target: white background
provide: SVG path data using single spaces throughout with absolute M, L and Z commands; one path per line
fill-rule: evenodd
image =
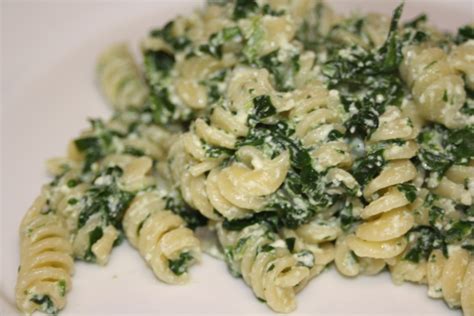
M 178 14 L 186 14 L 199 5 L 201 1 L 145 1 L 141 0 L 129 1 L 1 1 L 1 95 L 0 246 L 0 314 L 14 314 L 14 288 L 18 263 L 18 226 L 22 216 L 39 191 L 42 184 L 48 181 L 44 166 L 45 159 L 63 154 L 68 140 L 78 135 L 79 131 L 87 126 L 86 117 L 107 117 L 110 113 L 97 89 L 94 75 L 96 57 L 107 45 L 126 39 L 137 49 L 139 39 L 153 26 L 160 26 Z M 68 297 L 68 304 L 62 315 L 177 314 L 246 314 L 272 314 L 266 306 L 255 299 L 242 280 L 232 278 L 227 272 L 224 263 L 205 257 L 201 265 L 192 269 L 192 281 L 186 286 L 167 286 L 157 281 L 138 254 L 126 243 L 115 249 L 108 267 L 77 263 L 73 287 Z M 374 277 L 360 277 L 354 280 L 341 277 L 332 269 L 314 280 L 298 297 L 298 311 L 294 315 L 314 314 L 327 315 L 458 315 L 460 311 L 450 311 L 444 303 L 427 298 L 425 287 L 406 284 L 402 286 L 393 286 L 387 273 Z M 443 28 L 453 30 L 463 24 L 474 21 L 472 1 L 408 1 L 405 10 L 404 18 L 409 18 L 423 11 L 430 13 L 430 18 Z M 331 1 L 339 12 L 355 8 L 390 13 L 399 1 L 339 1 Z

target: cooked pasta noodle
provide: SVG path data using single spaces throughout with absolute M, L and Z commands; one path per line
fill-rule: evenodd
M 278 312 L 290 312 L 296 308 L 295 295 L 295 288 L 309 276 L 309 269 L 314 265 L 314 260 L 313 255 L 305 255 L 301 257 L 299 262 L 297 256 L 291 254 L 282 240 L 278 240 L 276 236 L 272 235 L 265 226 L 256 224 L 247 227 L 238 234 L 233 243 L 225 243 L 227 231 L 220 229 L 218 235 L 225 248 L 230 264 L 236 272 L 241 274 L 245 281 L 252 289 L 257 297 L 264 300 L 274 310 Z
M 138 107 L 143 106 L 148 94 L 148 90 L 142 79 L 140 74 L 131 54 L 125 44 L 118 44 L 111 47 L 103 53 L 99 60 L 98 67 L 99 81 L 109 102 L 119 110 L 123 110 L 128 107 Z
M 226 261 L 232 275 L 241 277 L 257 297 L 278 313 L 287 313 L 296 309 L 296 294 L 333 262 L 342 276 L 375 275 L 387 268 L 395 285 L 406 281 L 427 285 L 429 297 L 444 299 L 449 307 L 462 309 L 465 315 L 474 314 L 473 216 L 474 182 L 473 49 L 472 26 L 464 26 L 453 37 L 430 26 L 425 15 L 401 24 L 402 5 L 395 9 L 391 19 L 377 13 L 340 15 L 320 0 L 237 0 L 211 1 L 205 8 L 175 19 L 145 35 L 141 43 L 143 65 L 137 65 L 126 44 L 114 44 L 99 57 L 97 68 L 101 90 L 114 110 L 110 120 L 90 119 L 90 127 L 69 143 L 65 156 L 49 160 L 46 167 L 53 177 L 21 224 L 21 265 L 17 287 L 17 305 L 22 311 L 55 313 L 66 305 L 64 295 L 69 289 L 73 258 L 106 265 L 124 235 L 161 282 L 180 285 L 189 281 L 189 268 L 200 260 L 201 250 Z
M 60 216 L 49 210 L 47 206 L 46 192 L 44 190 L 33 204 L 23 219 L 20 228 L 20 244 L 21 254 L 16 291 L 16 300 L 18 308 L 25 313 L 31 313 L 37 310 L 50 314 L 55 313 L 64 308 L 66 303 L 65 295 L 71 288 L 71 276 L 74 270 L 74 265 L 72 255 L 72 247 L 69 240 L 69 234 Z

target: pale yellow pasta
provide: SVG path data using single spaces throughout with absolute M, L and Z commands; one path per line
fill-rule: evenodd
M 137 248 L 158 279 L 164 282 L 172 284 L 181 284 L 186 282 L 189 278 L 187 268 L 200 258 L 200 244 L 198 240 L 190 229 L 185 227 L 185 223 L 180 217 L 165 209 L 165 203 L 160 195 L 155 192 L 152 191 L 148 192 L 141 192 L 135 197 L 132 203 L 126 211 L 123 220 L 123 226 L 127 238 L 133 246 Z M 183 255 L 188 260 L 180 270 L 174 272 L 171 268 L 171 261 L 182 259 Z
M 461 293 L 461 303 L 462 309 L 465 315 L 474 315 L 474 261 L 471 255 L 470 261 L 467 267 L 464 275 Z
M 60 216 L 48 210 L 47 205 L 47 198 L 44 192 L 37 198 L 23 219 L 20 228 L 20 266 L 18 274 L 16 289 L 16 302 L 19 309 L 25 313 L 32 313 L 37 310 L 47 313 L 55 313 L 64 308 L 66 301 L 65 295 L 71 288 L 71 276 L 74 270 L 71 245 L 69 241 L 69 234 Z
M 384 168 L 380 174 L 375 179 L 371 180 L 364 190 L 364 196 L 368 198 L 378 191 L 400 183 L 408 182 L 416 177 L 416 169 L 414 165 L 408 160 L 401 160 L 397 161 L 389 162 Z
M 403 62 L 400 67 L 400 72 L 402 77 L 408 85 L 419 108 L 419 112 L 425 119 L 441 123 L 450 128 L 455 127 L 466 125 L 466 117 L 460 114 L 459 110 L 464 104 L 466 96 L 463 79 L 449 64 L 447 54 L 438 48 L 427 48 L 418 46 L 405 49 Z
M 126 45 L 121 43 L 108 48 L 100 57 L 98 63 L 98 70 L 99 80 L 105 95 L 110 103 L 119 110 L 123 110 L 129 107 L 142 107 L 148 95 L 148 89 L 141 76 L 131 54 Z
M 455 183 L 447 178 L 448 177 L 443 177 L 440 181 L 437 187 L 433 189 L 433 192 L 440 195 L 451 199 L 458 203 L 466 205 L 472 205 L 472 200 L 473 198 L 470 192 L 464 188 L 464 184 Z
M 375 142 L 388 140 L 393 139 L 409 139 L 413 134 L 413 130 L 411 126 L 410 122 L 408 118 L 404 116 L 398 108 L 393 106 L 389 106 L 384 113 L 380 116 L 379 121 L 379 125 L 378 127 L 371 136 L 370 140 Z
M 391 240 L 402 236 L 411 229 L 414 224 L 414 218 L 409 209 L 402 207 L 384 213 L 378 218 L 364 223 L 358 226 L 356 230 L 356 236 L 367 241 L 374 241 L 381 242 Z
M 356 255 L 360 257 L 364 257 L 380 259 L 387 259 L 392 258 L 402 253 L 407 245 L 407 240 L 403 237 L 398 238 L 380 242 L 376 241 L 367 241 L 359 238 L 353 235 L 349 235 L 346 241 L 349 247 Z
M 231 237 L 230 239 L 226 238 L 227 232 L 221 228 L 218 231 L 219 240 L 223 246 L 233 250 L 233 256 L 232 265 L 242 276 L 245 281 L 252 289 L 257 297 L 265 300 L 269 307 L 278 312 L 282 312 L 286 313 L 296 309 L 296 303 L 295 298 L 296 287 L 309 276 L 309 270 L 306 266 L 299 264 L 297 258 L 289 252 L 283 240 L 275 240 L 264 225 L 255 224 L 245 228 L 235 236 Z M 242 245 L 232 244 L 225 244 L 233 240 Z M 268 251 L 261 247 L 270 246 Z
M 102 163 L 103 166 L 118 166 L 124 171 L 119 181 L 119 187 L 123 190 L 132 192 L 142 190 L 154 184 L 155 180 L 150 175 L 150 170 L 151 172 L 153 162 L 150 158 L 145 156 L 141 157 L 136 157 L 128 155 L 113 154 L 106 157 Z
M 427 282 L 426 280 L 427 272 L 427 262 L 414 263 L 403 259 L 401 260 L 395 260 L 395 264 L 389 264 L 390 274 L 391 272 L 392 281 L 396 284 L 400 284 L 405 281 L 423 284 Z

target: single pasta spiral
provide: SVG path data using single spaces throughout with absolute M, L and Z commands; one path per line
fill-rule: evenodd
M 465 69 L 463 62 L 456 62 L 451 65 L 447 55 L 441 48 L 416 46 L 404 49 L 404 58 L 400 68 L 401 77 L 405 80 L 411 90 L 413 97 L 419 108 L 419 112 L 425 119 L 441 123 L 450 128 L 466 125 L 466 117 L 460 114 L 459 110 L 464 105 L 466 97 L 466 93 L 464 89 L 464 82 L 462 78 L 453 67 Z M 456 55 L 459 56 L 463 53 L 460 49 Z
M 465 315 L 474 315 L 474 260 L 468 251 L 456 246 L 449 248 L 449 255 L 446 259 L 441 250 L 434 250 L 431 254 L 427 261 L 426 268 L 426 277 L 429 289 L 428 295 L 433 298 L 443 298 L 451 308 L 457 307 L 461 307 Z
M 474 65 L 473 61 L 474 57 L 474 40 L 471 39 L 460 45 L 454 48 L 450 53 L 448 60 L 451 66 L 458 71 L 464 74 L 465 76 L 466 85 L 469 89 L 474 90 Z
M 340 113 L 341 112 L 338 96 L 336 91 L 329 91 L 321 85 L 316 85 L 310 90 L 304 90 L 300 99 L 296 100 L 296 106 L 291 110 L 289 115 L 291 120 L 295 123 L 295 136 L 302 141 L 303 146 L 310 149 L 310 153 L 314 160 L 314 164 L 317 171 L 324 171 L 332 167 L 349 168 L 352 164 L 352 158 L 348 144 L 342 140 L 337 140 L 329 141 L 328 136 L 333 130 L 344 134 L 343 118 Z
M 148 192 L 142 192 L 137 195 L 127 210 L 123 219 L 123 227 L 127 238 L 132 245 L 137 248 L 158 279 L 170 284 L 184 284 L 188 279 L 188 267 L 201 258 L 200 241 L 194 236 L 193 231 L 185 227 L 185 222 L 177 215 L 165 209 L 165 202 L 157 192 L 150 191 Z
M 252 289 L 255 295 L 259 298 L 265 300 L 269 307 L 277 312 L 286 313 L 293 311 L 296 307 L 295 295 L 297 287 L 309 277 L 310 272 L 308 267 L 304 265 L 304 260 L 298 261 L 297 257 L 291 254 L 287 248 L 285 242 L 270 232 L 266 226 L 261 224 L 256 224 L 248 227 L 235 234 L 218 227 L 218 238 L 230 257 L 230 264 L 237 272 L 241 274 L 245 281 Z M 314 263 L 310 261 L 309 265 L 313 265 Z
M 148 88 L 143 80 L 130 52 L 125 44 L 117 44 L 107 49 L 101 56 L 98 63 L 98 72 L 99 80 L 105 95 L 109 102 L 118 110 L 124 110 L 129 107 L 141 107 L 145 102 L 148 95 Z
M 60 216 L 51 211 L 47 213 L 48 209 L 46 195 L 44 191 L 35 201 L 23 219 L 20 228 L 20 265 L 16 290 L 16 299 L 18 308 L 25 313 L 31 313 L 36 310 L 40 310 L 46 313 L 55 313 L 64 308 L 66 301 L 65 295 L 71 288 L 71 276 L 74 270 L 74 264 L 72 256 L 72 247 L 69 241 L 69 234 Z
M 408 119 L 404 117 L 397 107 L 387 107 L 386 111 L 381 115 L 379 126 L 370 138 L 370 142 L 388 141 L 394 139 L 401 139 L 405 141 L 401 144 L 391 142 L 384 149 L 383 156 L 387 163 L 383 168 L 379 175 L 367 183 L 363 192 L 365 199 L 371 202 L 363 208 L 359 216 L 366 221 L 357 227 L 354 235 L 349 235 L 345 240 L 348 246 L 357 256 L 362 257 L 380 259 L 388 259 L 396 257 L 403 252 L 407 244 L 404 235 L 414 226 L 414 217 L 410 208 L 408 207 L 410 203 L 403 192 L 398 189 L 397 185 L 412 181 L 417 175 L 416 168 L 409 159 L 417 154 L 417 145 L 411 140 L 414 136 Z

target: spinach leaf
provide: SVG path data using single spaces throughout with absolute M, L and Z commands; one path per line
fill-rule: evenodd
M 471 237 L 469 238 L 474 238 L 474 222 L 470 221 L 467 221 L 462 220 L 455 222 L 451 227 L 451 228 L 446 231 L 446 241 L 449 243 L 459 242 L 466 238 Z
M 182 252 L 177 260 L 169 260 L 169 267 L 170 269 L 174 274 L 179 276 L 187 272 L 189 263 L 193 260 L 193 259 L 192 255 L 188 252 Z
M 213 57 L 220 59 L 222 58 L 223 50 L 223 44 L 227 42 L 232 40 L 241 38 L 242 35 L 239 27 L 235 26 L 236 27 L 227 27 L 220 31 L 211 35 L 209 40 L 207 44 L 203 44 L 198 48 L 202 52 L 210 55 Z
M 450 130 L 448 140 L 449 138 L 449 143 L 448 150 L 452 153 L 455 163 L 460 164 L 466 164 L 470 160 L 474 158 L 474 125 L 470 125 L 463 128 L 459 129 Z
M 236 0 L 234 9 L 233 14 L 233 18 L 236 20 L 240 19 L 245 18 L 250 14 L 256 11 L 257 11 L 258 7 L 259 7 L 256 1 L 257 0 Z
M 405 198 L 411 203 L 413 203 L 415 200 L 417 196 L 417 189 L 414 185 L 406 183 L 402 184 L 397 185 L 397 189 L 404 194 Z
M 258 223 L 266 223 L 273 231 L 277 231 L 279 226 L 277 215 L 275 212 L 258 212 L 260 213 L 255 213 L 248 217 L 237 219 L 232 220 L 224 219 L 223 224 L 223 228 L 230 231 L 240 231 L 246 227 Z
M 199 212 L 193 209 L 184 202 L 182 198 L 179 194 L 173 194 L 175 195 L 170 195 L 166 197 L 166 209 L 167 209 L 180 216 L 186 223 L 189 228 L 193 230 L 198 227 L 207 225 L 208 219 Z
M 458 32 L 455 38 L 455 42 L 458 44 L 461 44 L 471 39 L 474 39 L 474 27 L 471 25 L 467 25 L 460 27 L 458 30 Z
M 404 259 L 412 262 L 417 263 L 422 260 L 426 260 L 434 249 L 441 249 L 447 258 L 447 248 L 445 240 L 441 232 L 437 228 L 430 226 L 418 226 L 413 228 L 408 232 L 409 236 L 410 243 L 408 247 L 408 250 L 404 256 Z
M 134 194 L 130 192 L 120 190 L 117 184 L 117 180 L 122 174 L 122 170 L 118 167 L 109 167 L 96 178 L 93 185 L 86 193 L 84 197 L 84 207 L 79 214 L 78 223 L 78 229 L 84 226 L 88 220 L 93 214 L 100 213 L 106 221 L 119 229 L 121 226 L 121 221 L 125 211 L 128 207 L 134 197 Z
M 89 231 L 89 244 L 86 252 L 84 256 L 84 260 L 90 262 L 94 262 L 96 258 L 95 254 L 92 252 L 92 248 L 95 243 L 102 238 L 103 234 L 103 230 L 100 226 L 96 226 L 90 233 Z
M 162 50 L 157 51 L 149 50 L 144 53 L 144 61 L 149 77 L 154 72 L 160 73 L 160 77 L 164 77 L 164 76 L 168 75 L 173 68 L 175 64 L 175 59 L 174 55 Z
M 364 185 L 371 181 L 374 178 L 379 175 L 383 168 L 385 164 L 385 160 L 383 154 L 383 150 L 379 150 L 363 157 L 356 159 L 353 165 L 352 169 L 352 173 L 354 177 L 359 183 L 359 184 Z
M 252 119 L 259 121 L 263 119 L 273 115 L 276 114 L 276 109 L 273 104 L 269 95 L 262 95 L 258 96 L 253 99 L 254 110 L 252 115 Z
M 57 315 L 58 311 L 59 311 L 54 304 L 49 295 L 42 295 L 34 294 L 30 300 L 30 301 L 40 306 L 40 310 L 45 313 L 51 315 Z

